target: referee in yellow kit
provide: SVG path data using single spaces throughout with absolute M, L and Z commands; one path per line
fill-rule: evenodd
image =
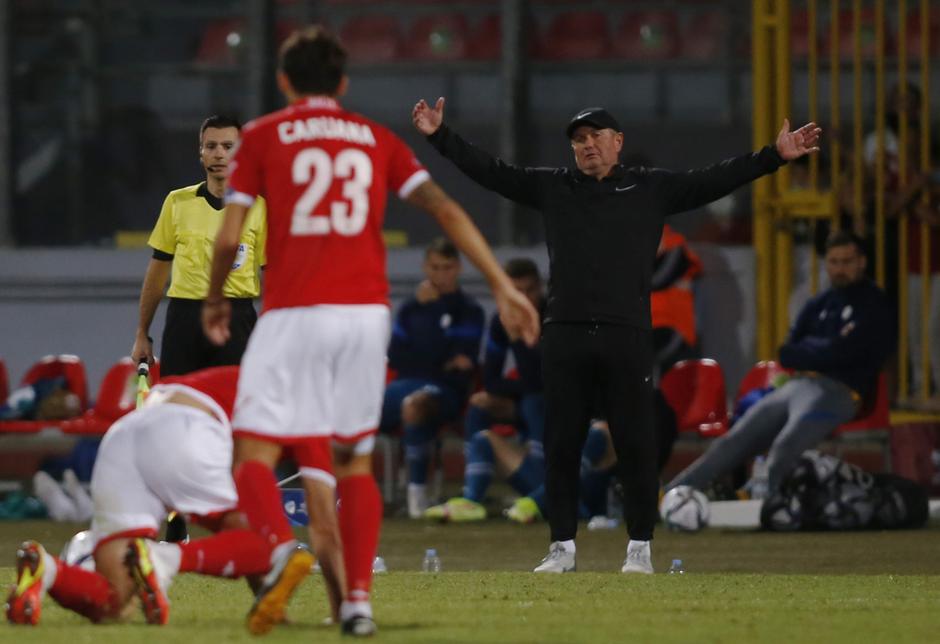
M 200 129 L 200 159 L 206 174 L 205 182 L 171 191 L 166 198 L 148 244 L 154 250 L 140 291 L 139 322 L 131 355 L 136 362 L 144 358 L 153 363 L 152 341 L 147 333 L 170 277 L 169 300 L 163 336 L 160 368 L 162 376 L 177 375 L 208 367 L 239 363 L 257 318 L 252 300 L 260 295 L 260 269 L 265 265 L 265 244 L 267 232 L 264 201 L 259 198 L 250 211 L 243 231 L 234 265 L 224 286 L 224 295 L 232 300 L 231 338 L 223 347 L 216 347 L 204 337 L 200 319 L 202 302 L 207 294 L 214 242 L 223 217 L 223 199 L 229 157 L 238 140 L 241 126 L 237 120 L 220 116 L 211 116 L 204 121 Z

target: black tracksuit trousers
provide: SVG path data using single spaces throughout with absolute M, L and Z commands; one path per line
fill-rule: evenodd
M 627 325 L 550 322 L 544 326 L 542 342 L 543 358 L 542 369 L 546 400 L 545 452 L 546 458 L 546 489 L 552 542 L 575 539 L 577 527 L 581 456 L 591 417 L 601 415 L 607 418 L 614 448 L 618 459 L 617 470 L 624 492 L 624 520 L 631 540 L 648 540 L 652 538 L 657 515 L 658 483 L 657 442 L 654 430 L 654 393 L 651 375 L 653 357 L 651 331 Z
M 239 364 L 257 319 L 257 314 L 251 298 L 230 298 L 232 306 L 229 340 L 221 347 L 212 344 L 204 335 L 201 322 L 202 300 L 193 300 L 178 298 L 169 298 L 162 343 L 160 362 L 161 377 L 186 374 L 205 368 Z

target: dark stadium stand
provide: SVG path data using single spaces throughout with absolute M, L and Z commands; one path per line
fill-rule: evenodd
M 412 24 L 405 42 L 405 56 L 417 60 L 453 60 L 467 57 L 468 51 L 469 29 L 467 17 L 459 13 L 420 15 Z
M 624 15 L 617 25 L 612 42 L 612 52 L 618 57 L 626 59 L 647 60 L 661 60 L 674 58 L 678 50 L 678 17 L 673 11 L 654 11 L 631 12 Z
M 354 62 L 385 62 L 394 60 L 399 56 L 401 40 L 400 25 L 398 20 L 392 16 L 364 15 L 348 19 L 340 31 L 340 38 L 349 51 L 350 59 Z

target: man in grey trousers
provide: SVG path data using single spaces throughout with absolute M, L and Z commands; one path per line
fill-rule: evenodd
M 850 232 L 837 232 L 827 240 L 825 264 L 831 287 L 814 297 L 804 305 L 786 343 L 779 349 L 780 364 L 795 371 L 788 381 L 762 398 L 745 412 L 729 433 L 714 441 L 705 453 L 670 482 L 667 489 L 682 485 L 703 489 L 720 476 L 745 463 L 749 458 L 767 451 L 768 495 L 772 496 L 803 452 L 816 446 L 840 425 L 854 418 L 866 400 L 874 400 L 879 372 L 894 348 L 896 333 L 894 312 L 883 292 L 865 277 L 866 257 L 861 240 Z

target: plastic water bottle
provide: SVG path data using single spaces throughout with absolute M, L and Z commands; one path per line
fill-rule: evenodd
M 683 563 L 681 559 L 673 559 L 670 567 L 667 574 L 676 574 L 680 575 L 684 574 Z
M 427 548 L 422 564 L 422 571 L 426 573 L 437 573 L 441 571 L 441 560 L 435 548 Z
M 614 529 L 618 527 L 619 521 L 617 518 L 604 515 L 597 515 L 588 520 L 587 529 L 591 531 Z
M 373 574 L 379 574 L 386 573 L 388 569 L 384 558 L 380 556 L 376 556 L 373 563 L 373 569 L 372 567 Z
M 749 494 L 751 499 L 759 500 L 766 499 L 768 492 L 768 468 L 764 455 L 758 455 L 755 459 L 753 464 L 751 480 L 749 482 Z

